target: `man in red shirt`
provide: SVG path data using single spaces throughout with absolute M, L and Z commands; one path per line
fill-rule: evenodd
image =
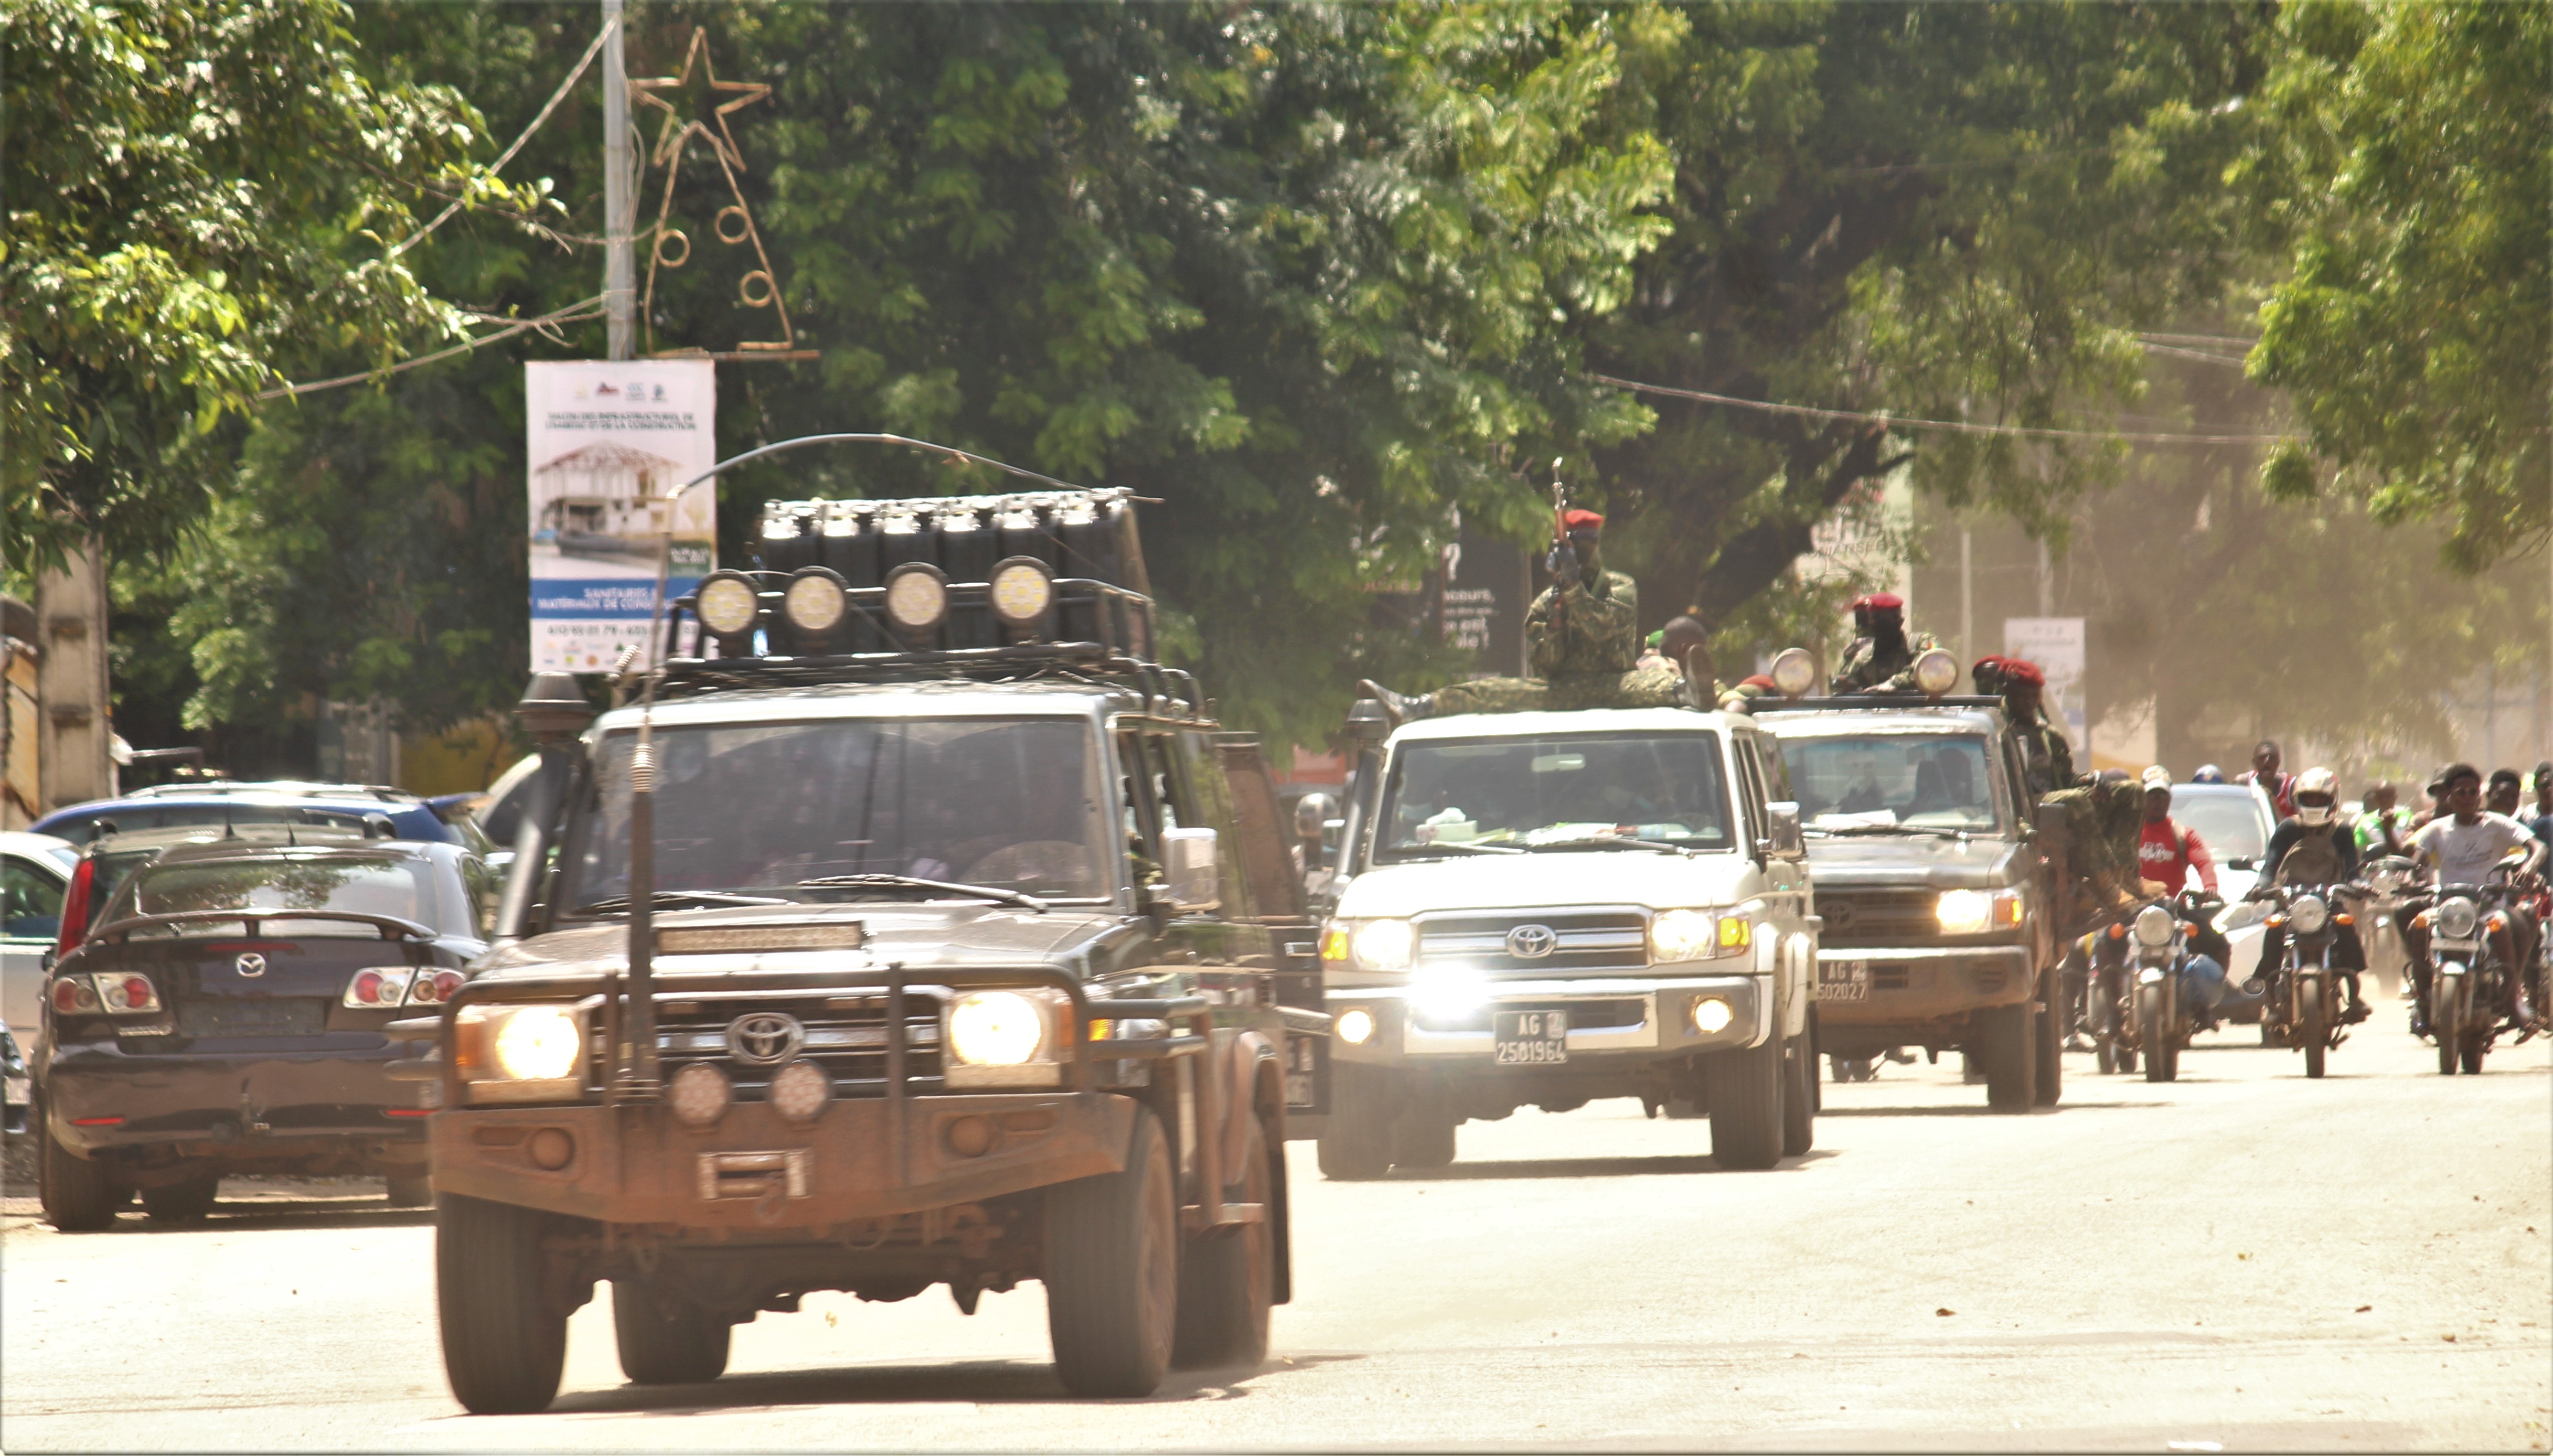
M 2142 780 L 2144 789 L 2143 822 L 2138 848 L 2140 877 L 2162 883 L 2168 893 L 2177 894 L 2187 887 L 2189 873 L 2196 872 L 2200 888 L 2211 894 L 2218 892 L 2217 870 L 2209 851 L 2194 831 L 2181 827 L 2169 815 L 2172 782 L 2167 771 L 2158 764 L 2146 770 Z
M 2276 741 L 2265 739 L 2256 745 L 2253 755 L 2253 768 L 2237 776 L 2236 783 L 2259 784 L 2270 797 L 2276 815 L 2281 822 L 2294 817 L 2296 810 L 2293 795 L 2295 776 L 2282 772 L 2282 752 Z

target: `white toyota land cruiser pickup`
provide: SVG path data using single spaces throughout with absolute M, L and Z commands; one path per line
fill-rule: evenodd
M 1672 708 L 1462 715 L 1407 724 L 1365 757 L 1346 828 L 1338 899 L 1320 938 L 1325 997 L 1334 1020 L 1332 1104 L 1317 1141 L 1324 1175 L 1345 1180 L 1451 1164 L 1460 1122 L 1502 1118 L 1523 1105 L 1564 1112 L 1599 1098 L 1639 1096 L 1650 1113 L 1709 1114 L 1714 1158 L 1725 1168 L 1765 1169 L 1811 1148 L 1817 1100 L 1814 995 L 1818 925 L 1797 818 L 1776 753 L 1747 717 Z

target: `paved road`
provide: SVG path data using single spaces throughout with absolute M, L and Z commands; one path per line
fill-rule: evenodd
M 738 1330 L 733 1373 L 716 1385 L 644 1392 L 620 1383 L 603 1296 L 573 1321 L 566 1390 L 547 1415 L 466 1417 L 444 1390 L 430 1298 L 430 1225 L 345 1186 L 336 1197 L 236 1183 L 211 1223 L 168 1231 L 128 1215 L 111 1234 L 61 1237 L 12 1199 L 0 1257 L 0 1442 L 11 1452 L 83 1448 L 1013 1448 L 1523 1446 L 1803 1448 L 2544 1448 L 2553 1400 L 2553 1064 L 2540 1044 L 2499 1053 L 2480 1079 L 2435 1077 L 2426 1052 L 2396 1030 L 2375 1030 L 2336 1054 L 2330 1079 L 2306 1083 L 2297 1059 L 2225 1034 L 2187 1056 L 2177 1085 L 2098 1077 L 2075 1056 L 2063 1110 L 2020 1119 L 1989 1117 L 1949 1067 L 1891 1067 L 1877 1083 L 1830 1088 L 1815 1155 L 1767 1175 L 1715 1172 L 1703 1123 L 1644 1121 L 1632 1102 L 1465 1128 L 1462 1162 L 1441 1176 L 1326 1184 L 1296 1144 L 1301 1295 L 1276 1316 L 1277 1357 L 1255 1376 L 1125 1402 L 1064 1401 L 1048 1372 L 1040 1290 L 989 1296 L 970 1320 L 940 1291 L 890 1306 L 826 1295 Z

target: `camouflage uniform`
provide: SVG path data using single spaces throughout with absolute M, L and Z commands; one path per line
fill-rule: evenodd
M 1636 625 L 1636 586 L 1628 574 L 1593 569 L 1566 585 L 1547 588 L 1530 606 L 1525 622 L 1531 678 L 1479 678 L 1446 686 L 1433 695 L 1432 715 L 1676 706 L 1687 703 L 1682 675 L 1673 665 L 1636 666 L 1641 642 Z
M 2077 901 L 2067 918 L 2069 928 L 2090 926 L 2126 916 L 2147 898 L 2142 892 L 2136 852 L 2142 825 L 2144 790 L 2133 781 L 2109 782 L 2097 781 L 2048 793 L 2041 802 L 2059 808 L 2064 815 L 2068 841 L 2068 867 L 2077 887 Z
M 2046 797 L 2074 784 L 2075 774 L 2069 741 L 2060 729 L 2034 715 L 2026 718 L 2017 712 L 2011 713 L 2024 754 L 2027 784 L 2035 795 Z
M 1858 637 L 1849 647 L 1832 681 L 1832 691 L 1837 695 L 1864 692 L 1913 692 L 1912 666 L 1916 657 L 1940 645 L 1930 632 L 1906 632 L 1903 650 L 1883 650 L 1874 637 Z
M 1525 622 L 1530 676 L 1548 681 L 1629 671 L 1636 666 L 1641 640 L 1637 627 L 1636 586 L 1628 574 L 1592 568 L 1577 580 L 1545 589 L 1530 606 Z

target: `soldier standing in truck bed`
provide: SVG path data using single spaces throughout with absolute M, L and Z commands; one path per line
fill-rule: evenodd
M 1661 629 L 1661 648 L 1670 665 L 1639 668 L 1636 586 L 1627 574 L 1603 569 L 1600 556 L 1603 515 L 1580 507 L 1566 512 L 1563 524 L 1578 567 L 1545 589 L 1530 606 L 1525 620 L 1530 678 L 1481 678 L 1453 684 L 1426 695 L 1400 695 L 1368 679 L 1359 682 L 1360 695 L 1378 700 L 1395 723 L 1452 714 L 1709 705 L 1718 695 L 1706 646 L 1707 630 L 1691 616 L 1678 616 Z
M 2034 795 L 2045 796 L 2073 785 L 2076 780 L 2069 739 L 2044 714 L 2045 674 L 2037 664 L 2018 658 L 1991 656 L 1979 659 L 1972 667 L 1972 678 L 1979 694 L 1999 696 L 2024 752 L 2028 785 Z
M 1912 666 L 1916 656 L 1939 645 L 1930 633 L 1907 634 L 1905 626 L 1903 599 L 1892 593 L 1876 593 L 1856 599 L 1851 608 L 1858 636 L 1847 650 L 1832 685 L 1834 694 L 1913 692 Z

